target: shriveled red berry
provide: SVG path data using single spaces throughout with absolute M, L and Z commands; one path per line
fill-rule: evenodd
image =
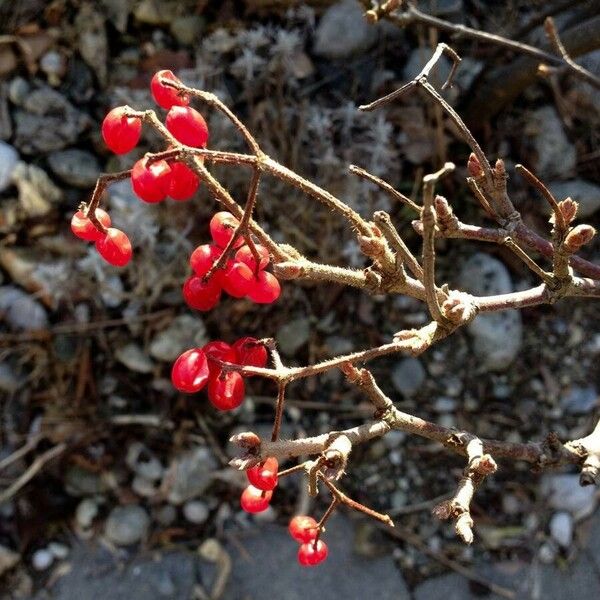
M 198 276 L 202 276 L 206 274 L 220 256 L 223 250 L 214 244 L 204 244 L 197 247 L 191 254 L 189 262 L 191 267 Z
M 237 354 L 237 363 L 246 366 L 252 366 L 262 368 L 266 366 L 268 359 L 268 353 L 266 347 L 255 338 L 251 337 L 244 337 L 237 340 L 232 347 Z
M 222 211 L 215 214 L 212 218 L 209 225 L 211 236 L 216 244 L 222 248 L 225 248 L 234 234 L 235 230 L 239 224 L 239 220 L 230 213 L 226 211 Z M 236 240 L 234 246 L 236 248 L 245 243 L 241 237 Z
M 237 371 L 221 371 L 218 375 L 211 377 L 208 386 L 208 398 L 215 408 L 224 411 L 231 410 L 240 406 L 244 399 L 245 389 L 243 378 Z
M 110 264 L 121 267 L 126 265 L 130 260 L 132 256 L 132 247 L 129 239 L 125 233 L 116 228 L 110 227 L 102 238 L 98 239 L 95 243 L 96 248 L 100 255 Z
M 218 376 L 221 371 L 221 365 L 215 360 L 218 360 L 235 364 L 237 359 L 237 353 L 230 345 L 223 341 L 217 340 L 206 343 L 202 348 L 208 359 L 211 376 Z
M 161 79 L 169 80 L 175 83 L 181 83 L 179 79 L 175 76 L 171 70 L 159 70 L 152 78 L 150 85 L 152 95 L 156 103 L 163 108 L 169 109 L 173 106 L 187 106 L 189 103 L 189 95 L 184 93 L 179 93 L 175 88 L 168 86 L 161 82 Z
M 317 523 L 315 519 L 309 516 L 299 515 L 291 518 L 288 528 L 289 533 L 294 539 L 300 543 L 307 543 L 314 540 L 317 535 Z
M 328 552 L 327 544 L 319 539 L 316 543 L 313 541 L 308 542 L 301 545 L 298 551 L 298 562 L 303 566 L 314 566 L 322 562 L 327 558 Z
M 238 250 L 235 255 L 235 261 L 245 263 L 251 268 L 253 272 L 263 270 L 267 267 L 270 261 L 269 253 L 266 247 L 256 243 L 255 247 L 259 257 L 258 268 L 256 259 L 249 246 L 245 245 Z
M 193 276 L 187 279 L 183 287 L 183 295 L 186 302 L 191 308 L 202 311 L 208 311 L 218 304 L 221 294 L 221 288 L 218 282 L 211 278 L 210 280 L 205 283 L 201 277 Z
M 254 278 L 252 270 L 245 263 L 237 262 L 232 262 L 225 271 L 222 284 L 223 290 L 233 297 L 237 298 L 241 298 L 247 295 L 251 287 L 254 283 Z
M 173 106 L 169 111 L 166 117 L 165 124 L 167 128 L 176 139 L 183 144 L 194 147 L 206 147 L 209 135 L 208 128 L 206 122 L 200 113 L 191 107 L 185 106 Z
M 266 304 L 274 302 L 279 296 L 281 292 L 281 288 L 279 282 L 275 276 L 269 272 L 265 271 L 261 271 L 253 281 L 253 283 L 248 293 L 248 298 L 257 303 Z
M 209 376 L 208 362 L 205 353 L 199 348 L 193 348 L 182 353 L 176 360 L 172 367 L 171 378 L 173 384 L 175 388 L 182 392 L 189 393 L 194 393 L 200 391 L 207 383 Z
M 113 109 L 106 115 L 102 123 L 101 131 L 104 141 L 109 149 L 116 154 L 124 154 L 129 152 L 136 146 L 140 139 L 142 126 L 140 119 L 126 116 L 127 107 L 121 106 Z
M 71 229 L 75 236 L 86 241 L 96 241 L 102 238 L 105 234 L 96 228 L 90 219 L 86 217 L 83 211 L 79 210 L 73 216 L 71 220 Z M 95 217 L 108 229 L 111 225 L 111 218 L 105 211 L 99 208 L 95 208 Z
M 274 457 L 268 457 L 262 462 L 248 469 L 246 472 L 249 482 L 255 487 L 262 490 L 273 490 L 277 485 L 278 478 L 277 474 L 279 466 L 277 459 Z
M 267 509 L 272 497 L 272 491 L 265 491 L 258 489 L 251 485 L 250 485 L 244 489 L 240 499 L 241 508 L 246 512 L 251 513 L 258 513 Z
M 171 169 L 166 161 L 161 160 L 150 163 L 146 158 L 142 158 L 135 163 L 132 169 L 131 176 L 131 181 L 133 190 L 138 197 L 142 200 L 149 203 L 155 203 L 164 200 L 170 191 L 171 179 Z
M 173 199 L 177 201 L 182 201 L 187 200 L 194 196 L 200 184 L 200 180 L 196 173 L 185 164 L 181 162 L 174 162 L 170 164 L 171 173 L 170 178 L 170 185 L 168 195 Z

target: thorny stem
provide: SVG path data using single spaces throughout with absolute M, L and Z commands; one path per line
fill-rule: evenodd
M 316 544 L 321 535 L 325 530 L 325 524 L 330 517 L 333 513 L 339 502 L 338 496 L 334 496 L 330 504 L 326 510 L 322 517 L 317 524 L 317 534 L 314 543 Z
M 278 440 L 280 431 L 285 401 L 285 397 L 286 383 L 280 382 L 278 387 L 278 391 L 275 416 L 271 438 L 271 441 L 274 442 Z
M 98 206 L 103 193 L 108 186 L 112 183 L 126 179 L 130 176 L 132 170 L 127 170 L 115 173 L 100 175 L 97 181 L 89 203 L 84 209 L 84 215 L 88 217 L 95 227 L 101 232 L 105 234 L 107 230 L 101 222 L 96 218 L 95 211 Z

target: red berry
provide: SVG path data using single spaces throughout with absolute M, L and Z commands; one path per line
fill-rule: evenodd
M 241 405 L 244 399 L 245 389 L 243 378 L 237 371 L 221 371 L 219 374 L 211 378 L 208 385 L 208 398 L 215 408 L 225 411 L 234 409 Z
M 202 311 L 207 311 L 213 308 L 217 305 L 220 299 L 221 292 L 221 288 L 217 281 L 212 278 L 205 283 L 201 277 L 191 276 L 185 282 L 183 288 L 183 295 L 186 302 L 191 308 Z
M 209 225 L 211 236 L 216 244 L 221 247 L 225 248 L 234 234 L 235 230 L 239 224 L 238 219 L 228 212 L 224 211 L 215 214 L 212 218 Z M 242 245 L 244 242 L 243 238 L 239 237 L 236 241 L 234 245 L 236 248 Z
M 184 93 L 180 93 L 174 88 L 166 85 L 159 80 L 162 78 L 177 83 L 181 83 L 179 79 L 169 70 L 159 70 L 153 77 L 150 84 L 152 95 L 157 104 L 163 108 L 168 109 L 175 105 L 180 106 L 187 106 L 189 103 L 189 95 Z
M 109 227 L 106 233 L 103 237 L 96 241 L 95 246 L 100 255 L 110 264 L 121 267 L 126 265 L 130 260 L 132 256 L 132 249 L 130 241 L 126 234 L 117 228 Z
M 223 284 L 223 290 L 233 297 L 237 298 L 241 298 L 247 295 L 254 282 L 254 278 L 252 270 L 245 263 L 237 262 L 232 262 L 225 271 L 222 284 Z
M 313 541 L 317 535 L 317 523 L 315 519 L 309 516 L 299 515 L 292 518 L 288 527 L 288 531 L 293 538 L 300 543 L 307 543 Z
M 142 158 L 135 163 L 132 169 L 131 176 L 131 181 L 133 190 L 138 197 L 142 200 L 149 203 L 155 203 L 164 200 L 170 191 L 171 181 L 171 170 L 167 162 L 163 160 L 148 163 L 147 158 Z
M 96 228 L 90 219 L 86 217 L 83 211 L 79 210 L 73 216 L 71 220 L 71 228 L 73 233 L 79 238 L 88 241 L 96 241 L 104 237 L 105 234 Z M 95 217 L 108 229 L 111 225 L 111 218 L 105 211 L 99 208 L 95 208 Z
M 222 251 L 219 247 L 213 244 L 204 244 L 197 247 L 191 254 L 189 262 L 191 267 L 198 276 L 202 276 L 205 275 L 219 258 Z
M 169 111 L 166 117 L 165 123 L 167 128 L 175 138 L 183 144 L 194 147 L 206 147 L 209 135 L 207 124 L 201 114 L 193 108 L 185 106 L 173 106 Z
M 205 353 L 199 348 L 193 348 L 182 353 L 177 359 L 173 365 L 171 375 L 171 379 L 175 388 L 182 392 L 189 393 L 194 393 L 200 391 L 207 383 L 209 376 L 209 371 L 207 359 Z
M 240 501 L 241 506 L 244 511 L 250 513 L 256 513 L 264 511 L 268 508 L 272 495 L 272 491 L 265 491 L 258 489 L 251 485 L 245 488 L 241 496 Z
M 279 282 L 275 276 L 269 272 L 265 271 L 261 271 L 253 281 L 253 283 L 248 293 L 248 298 L 257 303 L 266 304 L 274 302 L 279 297 L 281 290 Z
M 262 490 L 273 490 L 277 485 L 278 460 L 274 457 L 268 457 L 262 462 L 248 469 L 246 472 L 249 482 L 255 487 Z
M 327 545 L 320 538 L 317 542 L 311 541 L 307 543 L 303 543 L 298 550 L 298 562 L 303 566 L 314 566 L 320 563 L 326 559 L 328 554 L 328 550 Z
M 113 109 L 107 114 L 102 123 L 101 130 L 103 138 L 108 148 L 116 154 L 125 154 L 132 150 L 137 144 L 140 138 L 142 125 L 140 119 L 133 117 L 127 117 L 125 114 L 127 108 L 122 106 Z
M 266 366 L 268 359 L 268 353 L 266 347 L 256 339 L 252 337 L 245 337 L 237 340 L 232 346 L 237 354 L 237 363 L 241 365 L 263 368 Z
M 218 376 L 221 372 L 221 365 L 214 359 L 235 364 L 237 360 L 237 352 L 228 344 L 226 342 L 217 340 L 218 341 L 212 341 L 204 345 L 202 349 L 208 358 L 209 366 L 212 376 Z
M 169 165 L 171 170 L 170 185 L 168 195 L 173 199 L 177 201 L 182 201 L 187 200 L 194 196 L 200 184 L 200 180 L 196 173 L 185 164 L 181 162 L 174 162 Z
M 256 260 L 250 248 L 246 245 L 242 247 L 236 252 L 235 261 L 245 263 L 251 268 L 253 272 L 264 270 L 268 265 L 270 261 L 269 253 L 266 247 L 256 244 L 255 247 L 259 256 L 258 270 Z

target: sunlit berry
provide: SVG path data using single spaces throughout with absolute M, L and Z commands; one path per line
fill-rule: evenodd
M 73 216 L 71 220 L 71 229 L 75 236 L 86 241 L 96 241 L 102 238 L 105 234 L 96 228 L 90 219 L 86 217 L 83 211 L 79 210 Z M 96 217 L 105 228 L 109 228 L 111 225 L 111 218 L 105 211 L 96 207 L 95 214 Z
M 257 303 L 266 304 L 274 302 L 279 296 L 281 292 L 281 288 L 279 282 L 275 276 L 269 272 L 265 271 L 261 271 L 253 281 L 253 283 L 247 295 L 249 299 Z
M 301 543 L 306 543 L 315 539 L 317 535 L 317 523 L 315 519 L 309 516 L 301 515 L 291 518 L 288 528 L 290 535 L 297 541 Z
M 170 164 L 171 173 L 170 178 L 170 183 L 168 196 L 177 201 L 182 201 L 187 200 L 194 196 L 200 184 L 200 180 L 197 174 L 185 164 L 181 162 L 174 162 Z
M 272 497 L 272 491 L 265 491 L 258 489 L 251 485 L 250 485 L 244 489 L 240 499 L 241 508 L 246 512 L 251 513 L 257 513 L 262 512 L 267 509 Z
M 252 270 L 245 263 L 237 262 L 232 262 L 225 271 L 222 283 L 223 290 L 233 297 L 238 298 L 242 298 L 248 294 L 252 285 L 254 285 L 254 276 Z
M 206 343 L 202 348 L 207 357 L 211 374 L 211 376 L 216 376 L 220 374 L 221 370 L 221 365 L 216 361 L 221 361 L 236 364 L 237 358 L 237 353 L 230 345 L 223 341 L 217 340 Z
M 251 268 L 253 272 L 264 270 L 268 265 L 270 261 L 269 253 L 266 247 L 256 243 L 255 248 L 259 257 L 258 268 L 257 267 L 257 261 L 249 246 L 245 245 L 238 250 L 235 255 L 235 261 L 245 263 Z
M 152 95 L 156 103 L 163 108 L 169 109 L 173 106 L 187 106 L 189 103 L 189 95 L 185 93 L 179 93 L 176 89 L 161 82 L 161 79 L 169 80 L 175 83 L 181 83 L 179 79 L 175 76 L 171 70 L 159 70 L 152 78 L 150 85 Z
M 193 108 L 186 106 L 173 106 L 169 111 L 165 120 L 165 125 L 172 135 L 180 142 L 188 146 L 197 147 L 206 147 L 209 135 L 207 124 L 201 114 Z
M 221 288 L 217 281 L 211 278 L 207 283 L 201 277 L 193 276 L 187 279 L 183 286 L 183 296 L 185 301 L 191 308 L 202 311 L 208 311 L 218 304 L 221 294 Z
M 219 258 L 223 250 L 214 244 L 204 244 L 197 247 L 191 254 L 189 262 L 191 267 L 198 276 L 204 276 L 210 270 L 213 265 Z
M 328 552 L 327 545 L 320 538 L 317 542 L 311 541 L 303 544 L 299 547 L 297 558 L 301 566 L 314 566 L 322 562 L 327 558 Z
M 147 158 L 142 158 L 135 163 L 132 169 L 131 176 L 131 182 L 133 190 L 138 197 L 142 200 L 149 203 L 155 203 L 164 200 L 169 193 L 171 182 L 171 170 L 167 162 L 163 160 L 156 161 L 150 163 Z
M 182 353 L 177 359 L 173 365 L 171 375 L 171 379 L 175 388 L 182 392 L 189 393 L 194 393 L 200 391 L 207 383 L 209 376 L 208 362 L 205 353 L 199 348 L 193 348 Z
M 121 267 L 126 265 L 130 260 L 132 256 L 132 247 L 129 239 L 125 233 L 116 228 L 110 227 L 105 235 L 96 241 L 95 245 L 98 252 L 109 264 Z
M 141 135 L 142 124 L 139 118 L 126 116 L 127 107 L 120 106 L 113 109 L 107 114 L 102 123 L 101 130 L 102 136 L 108 148 L 116 154 L 125 154 L 132 150 L 138 143 Z
M 278 478 L 277 475 L 279 466 L 276 457 L 268 457 L 262 462 L 246 470 L 248 481 L 255 487 L 262 490 L 273 490 L 277 485 Z
M 208 386 L 208 398 L 215 408 L 225 411 L 234 409 L 241 405 L 244 399 L 245 387 L 242 376 L 237 371 L 221 371 L 218 375 L 211 377 Z
M 266 366 L 268 359 L 268 353 L 266 347 L 255 338 L 251 337 L 244 337 L 237 340 L 232 346 L 237 354 L 237 363 L 241 365 L 263 368 Z
M 222 211 L 215 214 L 210 221 L 209 227 L 212 239 L 216 244 L 222 248 L 225 248 L 233 236 L 239 223 L 238 219 L 230 213 L 226 211 Z M 239 237 L 236 241 L 234 245 L 236 248 L 242 245 L 244 242 L 243 238 Z

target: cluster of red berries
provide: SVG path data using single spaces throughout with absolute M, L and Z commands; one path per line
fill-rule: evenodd
M 274 457 L 269 457 L 260 463 L 248 469 L 246 473 L 250 485 L 245 488 L 240 499 L 240 505 L 245 512 L 252 513 L 257 513 L 262 512 L 267 509 L 272 498 L 273 492 L 278 482 L 278 460 Z
M 249 246 L 245 245 L 242 237 L 238 238 L 233 245 L 235 252 L 234 258 L 227 260 L 223 269 L 216 270 L 208 279 L 204 278 L 219 258 L 231 240 L 239 223 L 235 216 L 227 212 L 218 212 L 212 218 L 209 226 L 213 243 L 198 246 L 190 256 L 190 266 L 195 273 L 185 281 L 183 288 L 183 295 L 186 302 L 191 308 L 203 311 L 211 310 L 220 301 L 222 290 L 234 298 L 246 297 L 257 303 L 272 303 L 279 297 L 281 290 L 279 282 L 273 274 L 265 270 L 270 261 L 268 250 L 260 244 L 255 244 L 256 257 Z
M 298 562 L 303 566 L 314 566 L 324 561 L 328 555 L 328 548 L 325 542 L 318 538 L 319 531 L 317 522 L 310 516 L 299 515 L 292 518 L 289 524 L 288 529 L 289 533 L 295 540 L 301 544 L 298 551 Z
M 240 406 L 243 401 L 245 393 L 245 387 L 243 377 L 235 370 L 224 370 L 219 361 L 226 362 L 243 366 L 265 367 L 268 359 L 268 354 L 264 345 L 253 337 L 245 337 L 237 340 L 232 346 L 222 341 L 213 341 L 208 343 L 201 348 L 193 348 L 182 353 L 173 364 L 171 376 L 172 382 L 175 388 L 182 392 L 189 393 L 195 393 L 207 386 L 208 398 L 214 407 L 223 411 L 231 410 Z

